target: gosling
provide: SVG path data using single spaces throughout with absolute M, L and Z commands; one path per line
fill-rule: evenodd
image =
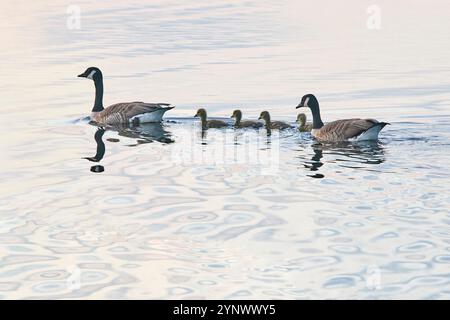
M 229 126 L 226 122 L 218 120 L 207 120 L 207 113 L 205 109 L 201 108 L 200 108 L 194 116 L 195 117 L 199 117 L 201 121 L 201 125 L 203 130 L 210 128 L 221 128 Z
M 241 110 L 234 110 L 232 116 L 230 117 L 235 119 L 235 121 L 234 126 L 237 128 L 260 128 L 264 125 L 261 122 L 248 120 L 242 121 L 241 122 L 242 117 L 242 113 Z
M 290 128 L 292 127 L 288 124 L 284 122 L 278 121 L 271 121 L 269 112 L 267 111 L 262 111 L 260 115 L 259 120 L 261 119 L 265 121 L 265 126 L 267 130 L 274 129 L 282 130 L 285 129 Z
M 312 123 L 306 123 L 306 119 L 307 119 L 306 115 L 303 113 L 299 113 L 301 114 L 298 114 L 296 122 L 299 124 L 298 128 L 300 132 L 311 132 L 312 128 Z

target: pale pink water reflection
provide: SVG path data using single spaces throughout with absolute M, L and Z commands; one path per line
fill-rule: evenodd
M 377 1 L 381 14 L 380 31 L 366 28 L 368 1 L 207 1 L 51 1 L 4 1 L 0 4 L 1 62 L 0 91 L 2 96 L 0 179 L 0 298 L 358 298 L 448 298 L 450 180 L 448 174 L 450 129 L 449 7 L 448 1 Z M 274 118 L 293 122 L 300 96 L 311 91 L 320 98 L 324 120 L 328 121 L 344 117 L 372 117 L 391 122 L 378 144 L 321 146 L 293 129 L 268 138 L 263 132 L 213 131 L 202 139 L 197 123 L 190 118 L 199 105 L 206 107 L 211 116 L 228 118 L 236 107 L 241 107 L 246 118 L 256 118 L 262 109 L 269 109 Z M 138 133 L 107 130 L 103 136 L 105 154 L 98 164 L 106 170 L 100 174 L 89 171 L 95 164 L 82 158 L 96 154 L 95 127 L 79 120 L 90 112 L 94 93 L 92 83 L 75 77 L 90 65 L 100 66 L 105 74 L 105 104 L 134 100 L 169 102 L 177 105 L 161 129 L 140 127 Z M 82 29 L 67 29 L 68 5 L 80 6 Z M 233 161 L 237 155 L 258 154 L 260 162 Z

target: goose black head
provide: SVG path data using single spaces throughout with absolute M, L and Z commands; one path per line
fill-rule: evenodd
M 98 79 L 102 79 L 102 73 L 100 69 L 96 67 L 90 67 L 86 69 L 86 71 L 81 74 L 78 75 L 78 77 L 82 77 L 96 81 Z
M 307 94 L 303 96 L 300 103 L 296 108 L 297 109 L 302 107 L 306 107 L 312 109 L 317 108 L 319 105 L 317 98 L 312 94 Z
M 270 122 L 270 115 L 268 111 L 262 111 L 258 119 L 259 120 L 265 120 L 266 122 Z
M 240 118 L 238 119 L 242 118 L 242 114 L 241 110 L 234 110 L 233 113 L 230 118 L 237 118 L 235 119 Z
M 205 109 L 204 108 L 200 108 L 199 110 L 198 108 L 196 115 L 195 113 L 194 117 L 199 117 L 203 119 L 204 118 L 206 119 L 207 114 Z

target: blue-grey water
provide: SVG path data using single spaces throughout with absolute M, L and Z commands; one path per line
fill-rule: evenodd
M 373 1 L 216 1 L 67 1 L 48 0 L 36 2 L 7 0 L 0 3 L 1 62 L 0 93 L 2 99 L 0 177 L 0 299 L 88 298 L 123 299 L 450 299 L 450 44 L 448 40 L 450 4 L 446 1 L 377 1 L 375 9 L 379 14 L 375 28 L 370 22 L 374 15 Z M 354 144 L 317 144 L 310 135 L 293 129 L 267 136 L 264 130 L 210 130 L 203 136 L 193 117 L 198 106 L 204 106 L 212 117 L 227 119 L 235 108 L 242 108 L 245 118 L 256 119 L 262 110 L 269 110 L 273 118 L 294 124 L 301 95 L 313 92 L 320 100 L 324 121 L 353 117 L 369 117 L 392 123 L 381 132 L 379 142 Z M 125 101 L 170 102 L 177 106 L 162 125 L 143 125 L 137 128 L 97 128 L 86 121 L 93 103 L 94 89 L 92 82 L 75 77 L 89 66 L 100 66 L 105 76 L 105 105 Z

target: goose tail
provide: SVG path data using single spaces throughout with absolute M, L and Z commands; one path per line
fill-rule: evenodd
M 170 104 L 166 103 L 158 103 L 159 106 L 163 109 L 167 111 L 172 109 L 175 108 L 175 105 Z
M 367 130 L 362 133 L 362 134 L 358 136 L 356 140 L 359 141 L 377 140 L 378 138 L 379 133 L 386 125 L 390 125 L 390 123 L 384 122 L 377 122 L 371 127 Z
M 376 125 L 378 125 L 382 128 L 379 130 L 383 129 L 386 125 L 391 125 L 391 123 L 385 122 L 380 122 Z

